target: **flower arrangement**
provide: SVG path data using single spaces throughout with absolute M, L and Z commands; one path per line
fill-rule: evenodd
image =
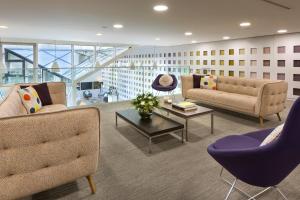
M 137 96 L 134 100 L 133 98 L 132 104 L 136 107 L 135 108 L 139 113 L 142 119 L 149 119 L 151 116 L 154 108 L 159 107 L 159 102 L 158 97 L 157 97 L 150 93 L 147 93 L 138 95 Z

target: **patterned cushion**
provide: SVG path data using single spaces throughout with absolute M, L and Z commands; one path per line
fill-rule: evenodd
M 26 88 L 18 90 L 19 94 L 23 104 L 24 105 L 26 109 L 28 114 L 36 113 L 37 112 L 41 109 L 42 105 L 41 101 L 36 91 L 32 86 Z
M 202 75 L 201 75 L 193 74 L 193 88 L 201 88 L 201 78 L 204 76 Z
M 162 86 L 166 87 L 172 85 L 173 81 L 173 80 L 172 76 L 168 75 L 169 74 L 166 74 L 162 75 L 159 79 L 159 84 Z
M 276 140 L 280 135 L 280 134 L 282 131 L 284 124 L 277 126 L 264 140 L 260 145 L 261 146 L 267 145 L 268 144 Z
M 209 76 L 205 76 L 201 78 L 201 88 L 204 89 L 216 90 L 217 88 L 217 76 L 211 75 L 207 75 Z

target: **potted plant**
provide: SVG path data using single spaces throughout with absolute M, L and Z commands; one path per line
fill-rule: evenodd
M 151 117 L 154 108 L 159 107 L 159 102 L 158 97 L 157 97 L 150 93 L 144 93 L 146 94 L 142 94 L 138 95 L 135 99 L 133 99 L 132 103 L 135 107 L 135 108 L 139 113 L 142 119 L 148 119 Z

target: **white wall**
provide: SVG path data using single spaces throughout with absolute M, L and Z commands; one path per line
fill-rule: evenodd
M 220 70 L 224 70 L 224 75 L 228 76 L 230 71 L 234 71 L 234 76 L 239 76 L 240 71 L 245 71 L 245 77 L 250 78 L 250 72 L 257 72 L 257 78 L 263 79 L 263 72 L 270 73 L 270 79 L 277 80 L 277 73 L 285 73 L 285 81 L 289 83 L 288 98 L 296 98 L 297 96 L 293 95 L 293 88 L 300 88 L 300 82 L 296 81 L 293 81 L 293 74 L 300 74 L 300 67 L 293 67 L 294 60 L 300 60 L 300 53 L 294 53 L 294 46 L 300 45 L 300 33 L 296 33 L 292 34 L 289 34 L 269 36 L 250 38 L 245 39 L 221 41 L 186 45 L 163 47 L 154 47 L 148 46 L 140 47 L 136 47 L 127 54 L 124 58 L 120 60 L 121 65 L 125 65 L 129 66 L 131 62 L 135 62 L 136 64 L 149 65 L 156 61 L 158 66 L 190 66 L 194 72 L 199 68 L 202 74 L 204 69 L 215 70 L 217 75 L 219 75 Z M 280 46 L 285 46 L 286 52 L 282 54 L 277 53 L 277 48 Z M 277 60 L 285 60 L 285 67 L 277 67 Z M 270 60 L 270 67 L 263 67 L 263 60 Z M 264 54 L 263 50 L 266 46 L 271 48 L 270 54 Z M 251 48 L 257 48 L 257 54 L 253 55 L 250 53 Z M 250 66 L 251 60 L 257 60 L 257 66 Z M 239 55 L 239 49 L 245 49 L 245 55 Z M 239 66 L 239 60 L 245 60 L 245 66 Z M 225 64 L 223 67 L 219 65 L 219 60 L 224 60 Z M 229 49 L 234 49 L 234 55 L 229 55 Z M 220 55 L 219 50 L 225 50 L 225 56 Z M 229 66 L 229 60 L 234 60 L 234 66 Z M 211 55 L 211 50 L 216 50 L 216 56 Z M 204 57 L 203 52 L 208 50 L 208 55 Z M 215 60 L 216 65 L 211 65 L 211 60 Z M 203 65 L 203 60 L 207 60 L 207 65 Z M 197 51 L 200 51 L 200 56 L 196 55 Z M 190 52 L 193 52 L 194 56 L 190 56 Z M 200 59 L 200 65 L 196 62 Z M 178 56 L 180 52 L 182 56 Z M 165 53 L 167 57 L 163 57 Z M 150 57 L 147 55 L 151 54 Z

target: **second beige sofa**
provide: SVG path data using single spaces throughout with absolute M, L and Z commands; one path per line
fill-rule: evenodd
M 281 121 L 279 113 L 284 110 L 287 96 L 287 92 L 288 86 L 286 82 L 282 81 L 278 81 L 262 80 L 241 78 L 220 76 L 217 80 L 217 90 L 212 90 L 193 88 L 193 75 L 181 76 L 182 86 L 182 94 L 185 99 L 190 99 L 198 101 L 202 103 L 226 109 L 257 117 L 259 117 L 261 125 L 263 125 L 263 119 L 269 115 L 276 114 Z

